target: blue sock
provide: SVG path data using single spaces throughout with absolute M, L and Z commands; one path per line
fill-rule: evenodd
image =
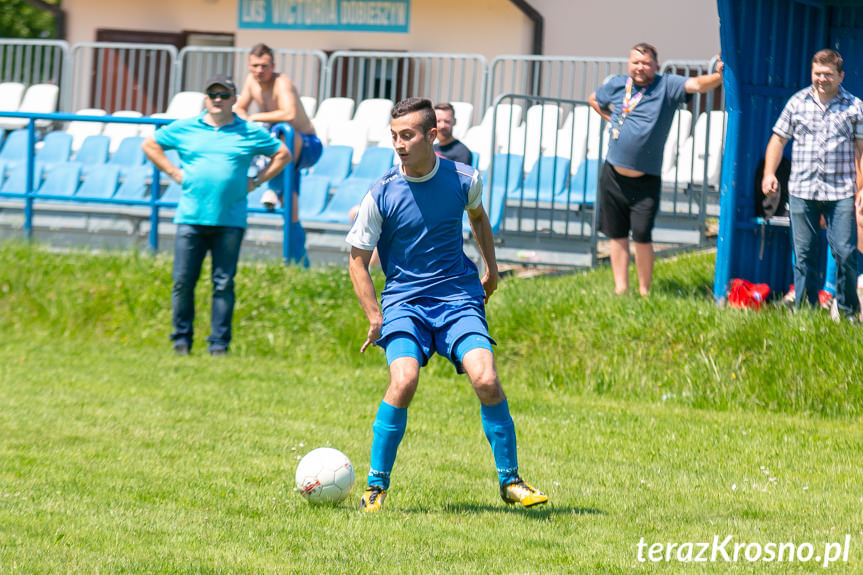
M 483 429 L 492 449 L 500 484 L 505 485 L 518 478 L 518 468 L 515 427 L 508 408 L 508 404 L 506 400 L 496 405 L 481 405 L 481 416 Z
M 370 469 L 368 477 L 368 486 L 376 485 L 385 489 L 389 488 L 390 476 L 395 460 L 398 447 L 404 435 L 407 421 L 407 408 L 399 408 L 382 401 L 379 407 L 373 427 L 374 435 L 371 452 Z

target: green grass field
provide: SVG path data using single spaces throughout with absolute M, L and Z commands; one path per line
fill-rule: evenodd
M 362 516 L 355 507 L 367 471 L 372 422 L 387 379 L 381 350 L 358 354 L 367 327 L 344 269 L 299 270 L 275 264 L 242 262 L 232 356 L 210 359 L 201 343 L 208 330 L 207 281 L 198 286 L 198 344 L 190 357 L 176 358 L 170 352 L 170 258 L 129 254 L 64 254 L 12 244 L 0 244 L 0 573 L 863 573 L 863 405 L 860 327 L 833 324 L 823 312 L 791 314 L 780 307 L 757 313 L 716 308 L 711 297 L 713 254 L 704 253 L 658 262 L 654 294 L 649 299 L 612 297 L 608 269 L 565 276 L 503 280 L 487 311 L 518 434 L 523 476 L 550 495 L 550 505 L 528 511 L 505 506 L 498 497 L 490 450 L 481 430 L 478 403 L 466 382 L 438 357 L 423 371 L 384 512 Z M 292 490 L 297 458 L 317 446 L 335 446 L 351 457 L 359 478 L 353 494 L 339 507 L 311 507 Z M 723 541 L 729 556 L 740 543 L 737 561 L 639 561 L 651 544 Z M 746 554 L 791 542 L 808 561 L 746 561 Z M 846 542 L 849 558 L 823 566 L 827 544 Z

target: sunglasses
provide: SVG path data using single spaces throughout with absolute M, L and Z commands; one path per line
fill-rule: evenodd
M 222 100 L 226 100 L 232 97 L 234 93 L 227 91 L 208 91 L 207 96 L 212 100 L 220 99 Z

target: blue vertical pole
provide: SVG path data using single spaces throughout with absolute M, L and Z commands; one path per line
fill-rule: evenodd
M 291 244 L 291 235 L 293 207 L 293 188 L 294 152 L 293 148 L 294 138 L 294 132 L 293 127 L 288 124 L 280 123 L 271 128 L 271 133 L 277 137 L 283 139 L 285 144 L 291 154 L 292 159 L 277 177 L 282 178 L 283 183 L 282 188 L 283 194 L 282 198 L 283 210 L 283 261 L 290 264 Z
M 28 123 L 28 145 L 25 196 L 25 214 L 24 229 L 27 240 L 31 240 L 33 233 L 32 227 L 34 191 L 35 151 L 36 138 L 35 127 L 35 119 L 31 118 Z
M 153 172 L 152 181 L 150 187 L 150 205 L 151 209 L 150 218 L 149 245 L 151 252 L 155 253 L 158 251 L 159 239 L 158 233 L 159 215 L 159 207 L 157 203 L 159 198 L 160 186 L 160 173 L 158 168 L 154 164 L 152 174 Z

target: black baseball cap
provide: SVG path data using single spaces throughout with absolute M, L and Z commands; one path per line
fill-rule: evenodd
M 229 76 L 222 74 L 212 76 L 208 79 L 204 87 L 204 91 L 208 91 L 211 87 L 215 85 L 219 85 L 223 86 L 228 89 L 234 94 L 236 94 L 236 87 L 232 79 Z

